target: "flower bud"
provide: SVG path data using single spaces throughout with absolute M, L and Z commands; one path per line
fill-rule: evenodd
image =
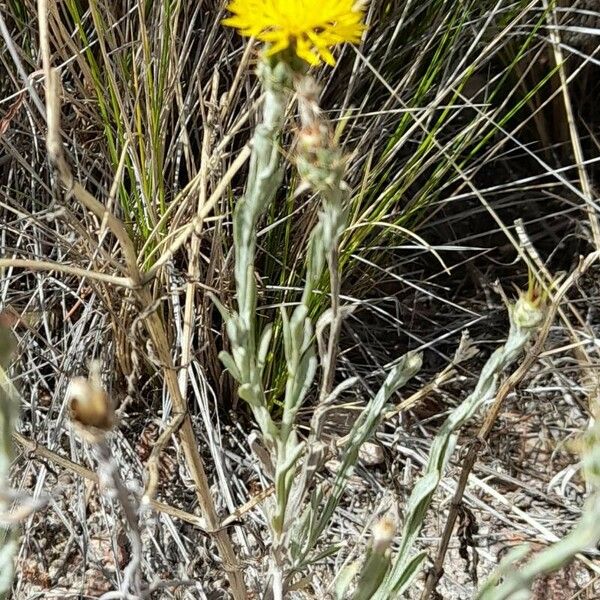
M 396 532 L 396 524 L 390 516 L 385 516 L 375 524 L 373 528 L 373 550 L 378 553 L 383 553 L 390 547 Z
M 317 121 L 311 125 L 302 129 L 298 135 L 297 152 L 297 167 L 301 178 L 316 191 L 320 192 L 339 186 L 344 172 L 344 160 L 340 149 L 335 142 L 329 128 L 326 124 Z
M 513 319 L 515 324 L 524 329 L 536 329 L 541 323 L 544 316 L 544 302 L 541 296 L 533 295 L 529 292 L 521 295 L 513 307 L 512 312 Z
M 80 377 L 75 378 L 70 382 L 67 392 L 67 400 L 69 404 L 70 417 L 74 425 L 82 437 L 91 441 L 101 438 L 114 427 L 115 419 L 114 408 L 108 395 L 101 385 L 98 363 L 93 363 L 90 368 L 90 374 L 88 378 Z

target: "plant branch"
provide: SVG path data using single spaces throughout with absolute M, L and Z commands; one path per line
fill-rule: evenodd
M 434 591 L 443 573 L 443 564 L 470 474 L 480 453 L 493 429 L 505 399 L 523 379 L 537 360 L 544 347 L 546 340 L 562 299 L 569 290 L 577 281 L 600 257 L 600 253 L 596 252 L 586 257 L 563 283 L 552 299 L 551 303 L 547 310 L 534 345 L 527 353 L 522 363 L 505 381 L 500 387 L 479 431 L 475 442 L 471 445 L 462 465 L 459 481 L 451 503 L 449 512 L 433 566 L 428 574 L 424 589 L 421 595 L 421 600 L 427 600 Z

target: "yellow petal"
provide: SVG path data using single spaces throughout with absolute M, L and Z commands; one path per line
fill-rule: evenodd
M 346 42 L 356 43 L 360 41 L 365 28 L 363 21 L 365 4 L 354 0 L 231 0 L 227 7 L 232 15 L 224 20 L 222 24 L 238 29 L 242 35 L 251 35 L 271 45 L 267 53 L 271 55 L 291 46 L 295 48 L 296 54 L 310 65 L 318 65 L 322 60 L 331 65 L 335 65 L 335 59 L 331 51 L 334 46 Z

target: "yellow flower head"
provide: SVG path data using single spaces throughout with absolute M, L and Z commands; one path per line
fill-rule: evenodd
M 272 55 L 289 48 L 310 65 L 318 65 L 322 60 L 331 65 L 335 65 L 335 60 L 330 50 L 334 45 L 346 42 L 355 43 L 359 42 L 365 27 L 363 23 L 363 3 L 355 0 L 232 0 L 227 9 L 234 15 L 223 21 L 224 24 L 236 28 L 243 36 L 252 36 L 271 45 L 267 55 Z

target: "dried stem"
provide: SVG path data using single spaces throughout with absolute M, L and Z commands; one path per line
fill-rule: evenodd
M 127 594 L 131 588 L 139 598 L 142 591 L 142 577 L 141 573 L 142 551 L 142 539 L 138 521 L 139 507 L 130 497 L 129 492 L 121 480 L 112 452 L 106 439 L 101 437 L 92 445 L 93 451 L 98 462 L 98 474 L 101 487 L 112 489 L 117 500 L 122 509 L 128 529 L 127 533 L 131 547 L 131 558 L 123 573 L 123 577 L 120 589 L 121 594 Z
M 94 483 L 98 483 L 98 475 L 93 471 L 56 453 L 35 441 L 28 438 L 17 432 L 13 432 L 13 439 L 27 454 L 28 458 L 36 457 L 43 462 L 47 461 L 78 475 Z M 201 530 L 207 535 L 214 532 L 208 530 L 206 522 L 203 518 L 154 499 L 150 499 L 149 504 L 152 509 L 170 516 L 192 525 Z M 239 514 L 236 512 L 232 517 L 237 518 Z
M 542 0 L 548 26 L 548 35 L 552 46 L 555 62 L 559 77 L 562 95 L 572 148 L 580 184 L 581 191 L 590 225 L 596 250 L 600 250 L 600 226 L 597 211 L 593 203 L 595 196 L 585 165 L 585 159 L 575 118 L 570 88 L 568 84 L 560 33 L 561 29 L 556 18 L 556 0 Z

